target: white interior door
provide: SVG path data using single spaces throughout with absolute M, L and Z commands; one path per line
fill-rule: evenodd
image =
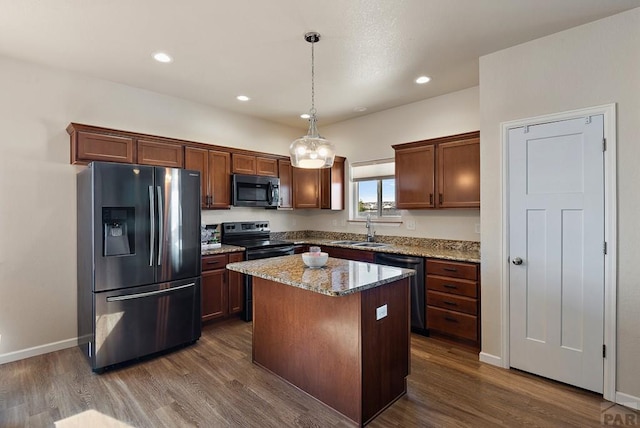
M 600 393 L 603 389 L 604 275 L 604 196 L 603 115 L 598 115 L 511 129 L 508 136 L 509 162 L 510 332 L 510 366 Z

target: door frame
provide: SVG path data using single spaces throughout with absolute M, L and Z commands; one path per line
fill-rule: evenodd
M 502 204 L 502 241 L 500 257 L 504 262 L 501 267 L 502 299 L 501 315 L 502 327 L 502 367 L 510 368 L 509 317 L 510 313 L 509 302 L 510 283 L 508 258 L 510 253 L 509 242 L 509 170 L 508 131 L 514 128 L 602 114 L 604 118 L 604 135 L 606 142 L 606 149 L 604 153 L 604 202 L 605 240 L 607 244 L 607 252 L 604 262 L 604 343 L 606 347 L 606 357 L 604 361 L 603 390 L 603 398 L 615 403 L 616 391 L 616 363 L 617 337 L 616 333 L 617 301 L 617 187 L 617 148 L 616 125 L 616 103 L 516 120 L 501 123 L 502 165 L 501 182 Z

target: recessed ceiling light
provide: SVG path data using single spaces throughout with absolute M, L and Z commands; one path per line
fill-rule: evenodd
M 303 119 L 308 119 L 310 118 L 310 114 L 306 113 L 302 114 L 299 116 Z
M 367 107 L 359 106 L 361 107 L 355 107 L 353 110 L 356 112 L 363 112 L 367 110 Z
M 420 76 L 414 81 L 419 84 L 423 84 L 428 83 L 431 79 L 430 77 L 426 76 Z
M 153 55 L 154 59 L 159 62 L 164 63 L 169 63 L 173 61 L 172 57 L 166 53 L 162 52 L 158 52 Z
M 236 97 L 238 99 L 236 100 L 243 101 L 249 101 L 250 99 L 251 98 L 245 95 L 240 95 Z

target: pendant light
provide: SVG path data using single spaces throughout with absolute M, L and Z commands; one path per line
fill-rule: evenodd
M 311 44 L 311 108 L 309 112 L 309 127 L 307 135 L 297 139 L 291 144 L 289 149 L 292 167 L 311 169 L 328 168 L 332 167 L 335 156 L 335 152 L 334 145 L 329 141 L 319 135 L 317 128 L 317 122 L 315 104 L 315 93 L 314 80 L 315 76 L 314 63 L 314 44 L 320 40 L 320 34 L 316 32 L 309 32 L 304 35 L 305 40 Z

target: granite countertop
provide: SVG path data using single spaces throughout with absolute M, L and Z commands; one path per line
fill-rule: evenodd
M 201 255 L 204 256 L 212 255 L 229 253 L 236 252 L 245 251 L 245 247 L 236 246 L 232 245 L 222 244 L 221 247 L 211 249 L 203 250 L 201 251 Z
M 329 257 L 325 267 L 313 269 L 308 268 L 303 262 L 300 254 L 227 264 L 227 269 L 269 280 L 278 282 L 329 296 L 342 296 L 362 291 L 415 275 L 415 270 L 333 258 Z
M 334 244 L 332 239 L 308 238 L 293 240 L 297 244 L 307 244 L 312 245 L 337 247 L 353 249 L 363 251 L 381 252 L 414 256 L 476 263 L 480 263 L 480 252 L 476 249 L 456 249 L 414 245 L 406 245 L 387 243 L 382 247 L 364 248 L 352 245 L 342 244 Z

